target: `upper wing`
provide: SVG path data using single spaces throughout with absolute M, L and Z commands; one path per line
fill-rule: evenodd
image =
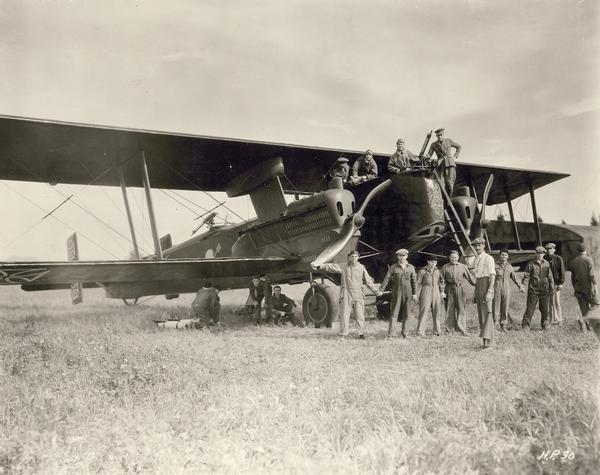
M 484 166 L 460 162 L 457 165 L 457 178 L 455 188 L 459 186 L 468 186 L 473 185 L 477 192 L 477 198 L 480 203 L 486 183 L 490 174 L 494 174 L 494 181 L 487 202 L 488 205 L 503 203 L 508 201 L 507 189 L 509 191 L 511 200 L 530 192 L 530 183 L 534 190 L 558 180 L 569 176 L 569 174 L 492 166 Z
M 116 168 L 121 165 L 127 186 L 143 186 L 138 159 L 144 151 L 152 186 L 158 188 L 215 191 L 224 191 L 230 181 L 253 165 L 274 158 L 282 158 L 287 175 L 298 190 L 314 190 L 325 187 L 324 177 L 341 154 L 351 159 L 360 156 L 359 152 L 212 137 L 49 121 L 5 116 L 0 116 L 0 179 L 54 183 L 90 184 L 116 186 L 120 184 Z
M 121 166 L 127 186 L 143 186 L 138 159 L 144 151 L 152 186 L 158 188 L 215 191 L 224 191 L 233 179 L 253 165 L 275 158 L 282 158 L 286 174 L 296 189 L 306 191 L 317 191 L 326 187 L 328 173 L 340 154 L 352 161 L 364 152 L 341 149 L 313 147 L 193 135 L 40 120 L 6 116 L 0 116 L 0 179 L 54 183 L 90 184 L 116 186 L 120 184 L 116 169 Z M 506 201 L 505 184 L 510 189 L 512 199 L 529 192 L 529 182 L 535 189 L 567 176 L 566 174 L 484 166 L 459 162 L 457 168 L 457 186 L 474 184 L 480 198 L 489 174 L 494 172 L 495 180 L 488 203 L 494 204 Z M 383 175 L 387 174 L 388 155 L 377 153 L 374 157 Z
M 68 284 L 77 282 L 88 283 L 100 282 L 105 283 L 130 282 L 165 281 L 205 278 L 250 276 L 280 270 L 287 265 L 295 263 L 297 259 L 274 257 L 252 258 L 174 259 L 157 261 L 151 260 L 125 261 L 80 261 L 58 262 L 0 262 L 0 285 L 53 285 Z

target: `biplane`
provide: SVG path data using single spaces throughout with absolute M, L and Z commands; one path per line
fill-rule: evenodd
M 336 277 L 317 272 L 318 264 L 344 261 L 348 252 L 359 247 L 364 264 L 377 281 L 382 279 L 398 247 L 408 248 L 414 263 L 419 264 L 431 253 L 445 258 L 449 249 L 460 249 L 463 260 L 472 259 L 471 239 L 484 235 L 492 251 L 495 237 L 487 231 L 486 206 L 507 202 L 514 244 L 513 260 L 525 259 L 532 253 L 521 246 L 511 200 L 530 194 L 537 242 L 542 243 L 534 190 L 568 176 L 560 173 L 458 163 L 454 197 L 448 196 L 434 167 L 424 164 L 397 175 L 387 174 L 388 154 L 373 154 L 380 171 L 379 177 L 350 188 L 327 176 L 340 155 L 354 161 L 363 154 L 356 151 L 92 125 L 3 116 L 0 120 L 0 179 L 7 180 L 111 186 L 121 187 L 134 250 L 132 260 L 79 261 L 75 243 L 71 241 L 69 262 L 0 262 L 0 285 L 19 285 L 26 291 L 65 289 L 76 286 L 91 287 L 103 287 L 107 297 L 133 302 L 142 296 L 161 295 L 171 298 L 198 290 L 207 280 L 224 289 L 245 288 L 253 275 L 266 274 L 274 283 L 310 283 L 303 300 L 303 316 L 317 326 L 329 324 L 335 315 L 338 297 L 329 282 L 336 282 Z M 225 191 L 229 197 L 248 195 L 257 217 L 234 224 L 211 225 L 208 230 L 175 245 L 168 235 L 161 238 L 152 202 L 152 189 Z M 144 187 L 155 252 L 143 256 L 138 248 L 127 195 L 127 187 Z

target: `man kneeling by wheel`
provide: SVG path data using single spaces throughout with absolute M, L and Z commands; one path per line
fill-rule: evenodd
M 293 322 L 294 312 L 294 308 L 296 307 L 296 303 L 291 299 L 282 293 L 280 285 L 273 286 L 273 294 L 271 300 L 271 312 L 275 324 L 279 325 L 287 323 L 289 321 Z

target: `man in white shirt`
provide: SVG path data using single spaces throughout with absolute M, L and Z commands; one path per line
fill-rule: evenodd
M 476 238 L 472 243 L 477 254 L 474 264 L 474 272 L 476 280 L 475 293 L 475 302 L 477 306 L 480 329 L 480 337 L 483 338 L 483 348 L 489 348 L 494 346 L 494 326 L 492 307 L 494 294 L 495 270 L 495 263 L 493 257 L 489 255 L 485 252 L 485 240 L 482 238 Z

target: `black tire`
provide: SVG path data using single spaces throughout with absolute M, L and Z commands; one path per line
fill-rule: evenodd
M 339 316 L 339 289 L 330 285 L 324 284 L 317 284 L 307 290 L 303 299 L 302 311 L 306 324 L 313 323 L 315 328 L 319 328 L 323 326 L 331 328 L 333 322 L 337 320 Z

